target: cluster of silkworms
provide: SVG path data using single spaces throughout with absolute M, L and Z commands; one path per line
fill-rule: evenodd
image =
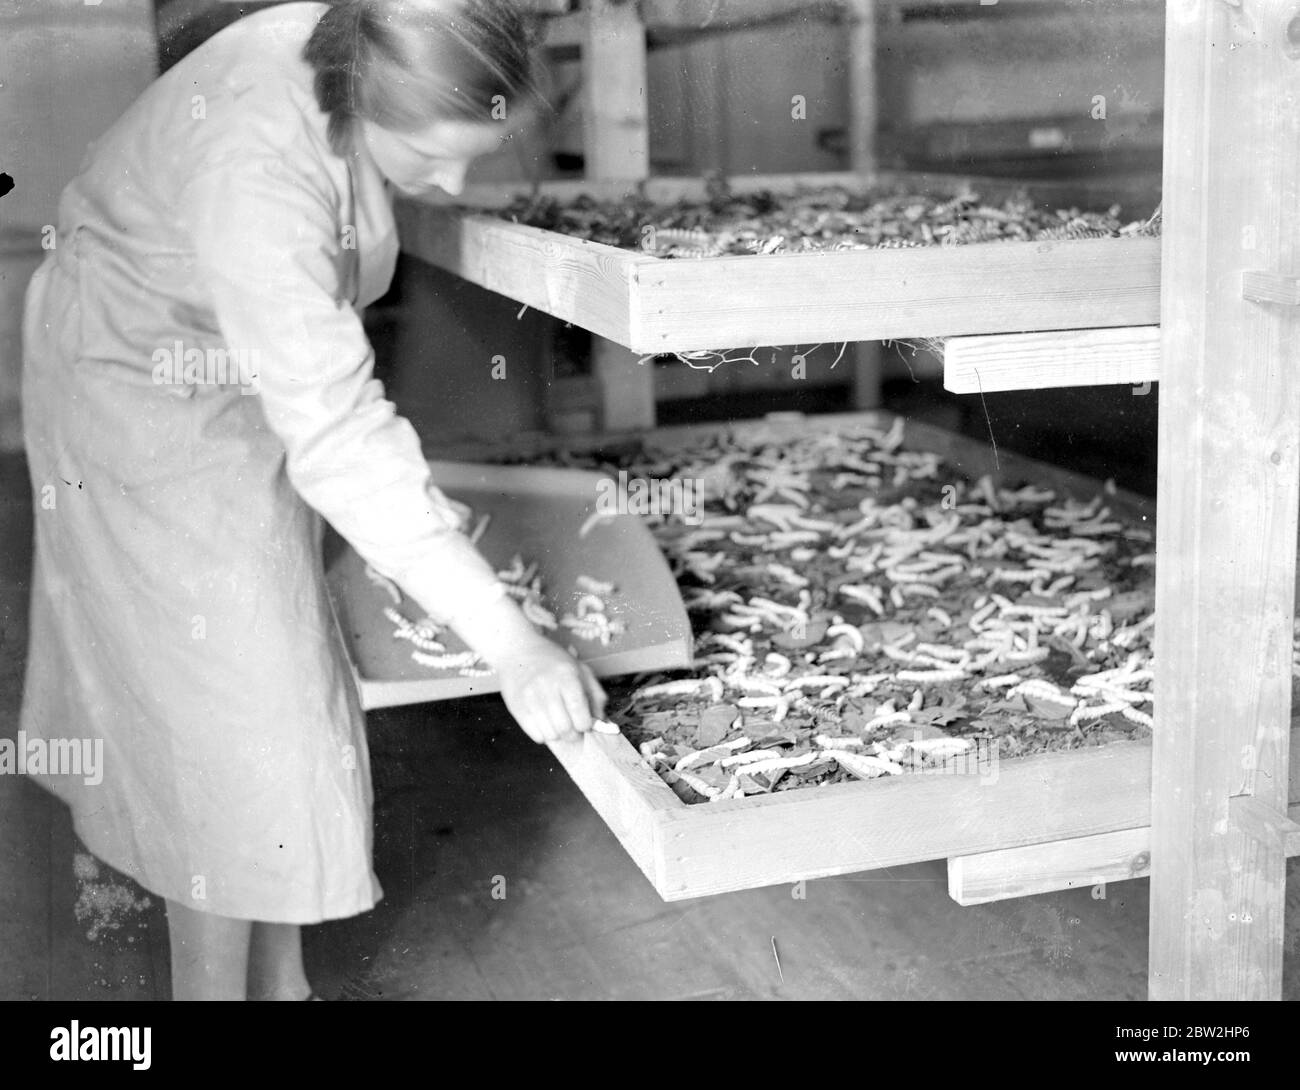
M 972 483 L 948 475 L 941 455 L 904 449 L 900 420 L 888 431 L 728 435 L 686 451 L 643 452 L 629 468 L 648 475 L 688 474 L 704 481 L 705 516 L 699 525 L 659 519 L 653 527 L 676 573 L 699 637 L 693 676 L 654 680 L 633 690 L 616 718 L 632 733 L 647 761 L 689 801 L 726 799 L 818 782 L 914 772 L 967 758 L 990 739 L 987 724 L 1005 711 L 1039 723 L 1069 745 L 1086 744 L 1083 732 L 1122 721 L 1141 733 L 1152 726 L 1151 529 L 1116 518 L 1104 493 L 1081 501 L 1038 487 L 998 488 L 989 477 Z M 723 735 L 700 746 L 685 745 L 670 720 L 693 723 L 711 709 L 732 716 Z M 944 737 L 929 725 L 948 706 L 961 706 L 962 737 Z
M 509 565 L 496 573 L 507 594 L 516 601 L 525 617 L 541 632 L 553 632 L 563 629 L 577 638 L 607 646 L 625 631 L 623 622 L 608 613 L 606 598 L 615 593 L 615 585 L 580 574 L 575 581 L 576 601 L 573 610 L 558 618 L 544 603 L 543 583 L 536 563 L 526 563 L 521 555 L 516 554 Z M 449 635 L 446 628 L 427 616 L 414 622 L 401 611 L 403 594 L 393 581 L 367 566 L 365 575 L 390 598 L 392 603 L 383 607 L 383 615 L 393 626 L 393 638 L 411 643 L 411 660 L 430 669 L 455 672 L 466 677 L 488 676 L 493 672 L 483 665 L 480 656 L 471 651 L 449 651 L 445 641 Z M 482 535 L 489 516 L 483 516 L 471 537 L 476 542 Z
M 520 223 L 667 258 L 707 258 L 733 254 L 765 254 L 964 245 L 1000 241 L 1077 240 L 1159 234 L 1159 209 L 1150 219 L 1124 222 L 1119 205 L 1102 212 L 1043 208 L 1021 195 L 994 204 L 969 191 L 945 199 L 881 188 L 858 194 L 842 187 L 824 187 L 781 196 L 768 191 L 738 194 L 714 185 L 708 199 L 657 204 L 642 197 L 616 203 L 582 195 L 567 202 L 543 195 L 519 198 L 500 214 Z
M 613 584 L 596 580 L 587 576 L 579 576 L 575 583 L 578 598 L 572 611 L 565 613 L 560 619 L 560 625 L 580 638 L 607 646 L 624 631 L 623 621 L 610 616 L 606 607 L 606 597 L 615 591 Z

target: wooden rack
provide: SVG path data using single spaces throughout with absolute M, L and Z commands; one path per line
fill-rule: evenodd
M 1300 493 L 1300 377 L 1292 347 L 1300 334 L 1300 23 L 1294 3 L 1277 0 L 1168 0 L 1166 38 L 1164 233 L 1160 242 L 1129 240 L 798 258 L 665 262 L 426 205 L 404 208 L 406 248 L 465 277 L 601 333 L 597 373 L 626 375 L 638 353 L 783 341 L 950 335 L 949 384 L 1013 390 L 1067 384 L 1161 380 L 1157 612 L 1166 622 L 1157 633 L 1156 727 L 1153 748 L 1114 746 L 1003 763 L 999 784 L 983 790 L 959 778 L 922 777 L 695 807 L 682 806 L 621 739 L 590 738 L 556 747 L 559 757 L 663 897 L 684 897 L 929 858 L 949 857 L 952 892 L 965 903 L 1151 873 L 1151 998 L 1279 998 L 1286 857 L 1300 848 L 1295 774 L 1288 775 L 1297 510 Z M 588 151 L 598 182 L 640 180 L 645 126 L 629 120 L 645 83 L 632 6 L 592 0 L 582 17 L 584 58 L 609 83 L 589 88 Z M 610 426 L 650 424 L 644 382 L 621 387 L 641 399 Z M 858 42 L 870 42 L 873 3 L 855 0 Z M 855 87 L 870 87 L 870 59 L 858 57 Z M 870 143 L 858 133 L 856 167 L 870 166 Z

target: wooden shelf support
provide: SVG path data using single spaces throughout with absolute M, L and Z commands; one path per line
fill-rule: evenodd
M 1160 331 L 1158 326 L 1127 327 L 954 337 L 944 341 L 944 387 L 951 392 L 961 394 L 1098 385 L 1145 384 L 1159 380 Z
M 1161 338 L 1156 613 L 1165 620 L 1157 627 L 1152 800 L 1149 992 L 1152 999 L 1279 999 L 1282 982 L 1285 857 L 1281 838 L 1260 837 L 1261 815 L 1286 811 L 1300 440 L 1300 373 L 1294 365 L 1300 310 L 1258 305 L 1241 297 L 1247 270 L 1300 268 L 1300 66 L 1287 34 L 1296 5 L 1275 0 L 1241 0 L 1237 3 L 1169 0 L 1166 22 Z M 1229 803 L 1245 779 L 1253 786 L 1251 803 Z

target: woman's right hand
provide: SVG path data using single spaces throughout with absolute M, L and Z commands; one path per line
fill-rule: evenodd
M 495 662 L 506 706 L 525 733 L 535 742 L 552 742 L 574 733 L 584 733 L 592 729 L 593 718 L 603 718 L 605 694 L 589 668 L 546 638 L 535 635 Z

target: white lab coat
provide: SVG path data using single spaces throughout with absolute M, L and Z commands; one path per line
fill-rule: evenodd
M 320 544 L 323 515 L 378 570 L 396 580 L 431 614 L 444 620 L 501 594 L 493 573 L 460 532 L 457 515 L 431 483 L 417 435 L 383 397 L 357 311 L 387 289 L 398 249 L 390 199 L 380 174 L 363 151 L 346 160 L 331 153 L 301 49 L 325 5 L 289 4 L 251 16 L 217 35 L 158 80 L 96 145 L 61 201 L 57 245 L 29 288 L 25 326 L 24 424 L 37 513 L 30 651 L 22 723 L 29 738 L 103 740 L 103 781 L 49 774 L 42 781 L 71 804 L 77 831 L 91 851 L 159 896 L 238 919 L 307 923 L 364 912 L 382 895 L 371 865 L 371 791 L 362 717 L 324 589 Z

